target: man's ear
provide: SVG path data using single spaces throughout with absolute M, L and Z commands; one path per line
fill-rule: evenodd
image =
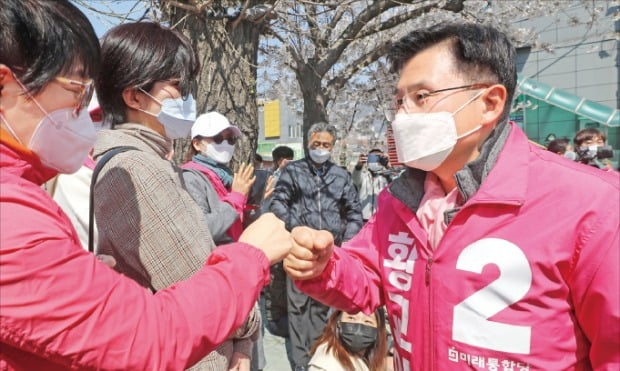
M 482 94 L 481 99 L 484 106 L 481 119 L 481 124 L 484 125 L 492 124 L 492 125 L 496 124 L 504 112 L 507 96 L 506 88 L 500 84 L 496 84 L 487 88 L 486 92 Z
M 124 102 L 127 107 L 137 110 L 142 108 L 141 99 L 138 89 L 131 87 L 126 87 L 122 93 L 122 97 Z

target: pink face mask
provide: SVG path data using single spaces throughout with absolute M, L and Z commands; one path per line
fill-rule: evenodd
M 48 113 L 33 97 L 28 94 L 37 107 L 47 115 L 38 123 L 27 147 L 38 156 L 42 164 L 61 173 L 73 173 L 80 168 L 94 144 L 96 139 L 96 130 L 89 114 L 85 108 L 76 116 L 74 108 L 59 109 Z M 21 143 L 14 130 L 4 117 L 0 115 L 12 135 Z M 15 78 L 24 91 L 27 91 L 21 82 Z

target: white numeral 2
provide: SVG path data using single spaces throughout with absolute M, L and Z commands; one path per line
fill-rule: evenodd
M 527 258 L 519 247 L 506 240 L 494 238 L 487 238 L 478 241 L 466 247 L 458 257 L 456 268 L 462 270 L 481 274 L 483 268 L 488 264 L 495 264 L 500 272 L 500 276 L 490 284 L 471 295 L 454 307 L 453 318 L 453 339 L 457 341 L 471 345 L 499 351 L 522 354 L 530 353 L 531 327 L 515 325 L 487 320 L 492 316 L 518 301 L 529 291 L 532 281 L 532 272 Z

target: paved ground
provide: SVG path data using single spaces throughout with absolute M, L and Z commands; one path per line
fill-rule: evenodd
M 264 345 L 265 355 L 267 363 L 266 368 L 262 371 L 289 371 L 290 368 L 287 357 L 283 338 L 271 335 L 268 331 L 265 330 L 264 340 Z

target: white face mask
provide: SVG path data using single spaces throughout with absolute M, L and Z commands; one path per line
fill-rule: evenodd
M 384 166 L 377 162 L 372 162 L 367 164 L 369 170 L 373 172 L 378 172 L 382 170 L 383 170 Z
M 311 149 L 309 152 L 310 157 L 315 163 L 320 164 L 324 163 L 325 162 L 330 158 L 331 154 L 331 152 L 327 150 L 319 148 L 315 148 L 317 149 Z
M 206 150 L 202 149 L 201 152 L 206 157 L 210 158 L 220 164 L 228 164 L 231 160 L 235 149 L 235 145 L 231 145 L 227 140 L 223 140 L 219 145 L 213 142 L 206 144 Z
M 458 136 L 456 130 L 456 125 L 453 116 L 482 94 L 484 90 L 477 94 L 452 113 L 448 112 L 408 113 L 398 113 L 392 123 L 392 127 L 399 161 L 410 167 L 416 168 L 426 171 L 432 171 L 441 165 L 453 149 L 458 139 L 465 137 L 480 129 L 480 125 L 469 131 Z
M 144 110 L 139 110 L 157 118 L 159 122 L 163 125 L 166 135 L 170 139 L 175 139 L 186 138 L 190 135 L 191 128 L 196 119 L 196 102 L 190 93 L 186 99 L 180 98 L 166 98 L 162 101 L 160 101 L 147 92 L 140 88 L 141 91 L 150 97 L 161 105 L 161 111 L 156 115 Z
M 79 115 L 75 117 L 73 108 L 55 110 L 49 113 L 31 96 L 30 97 L 35 104 L 46 115 L 38 124 L 31 137 L 28 148 L 37 155 L 42 164 L 61 173 L 70 174 L 76 172 L 84 162 L 89 152 L 93 148 L 96 138 L 96 131 L 90 115 L 84 106 Z M 9 130 L 18 142 L 22 143 L 4 116 L 0 115 Z M 17 80 L 25 91 L 25 87 Z

